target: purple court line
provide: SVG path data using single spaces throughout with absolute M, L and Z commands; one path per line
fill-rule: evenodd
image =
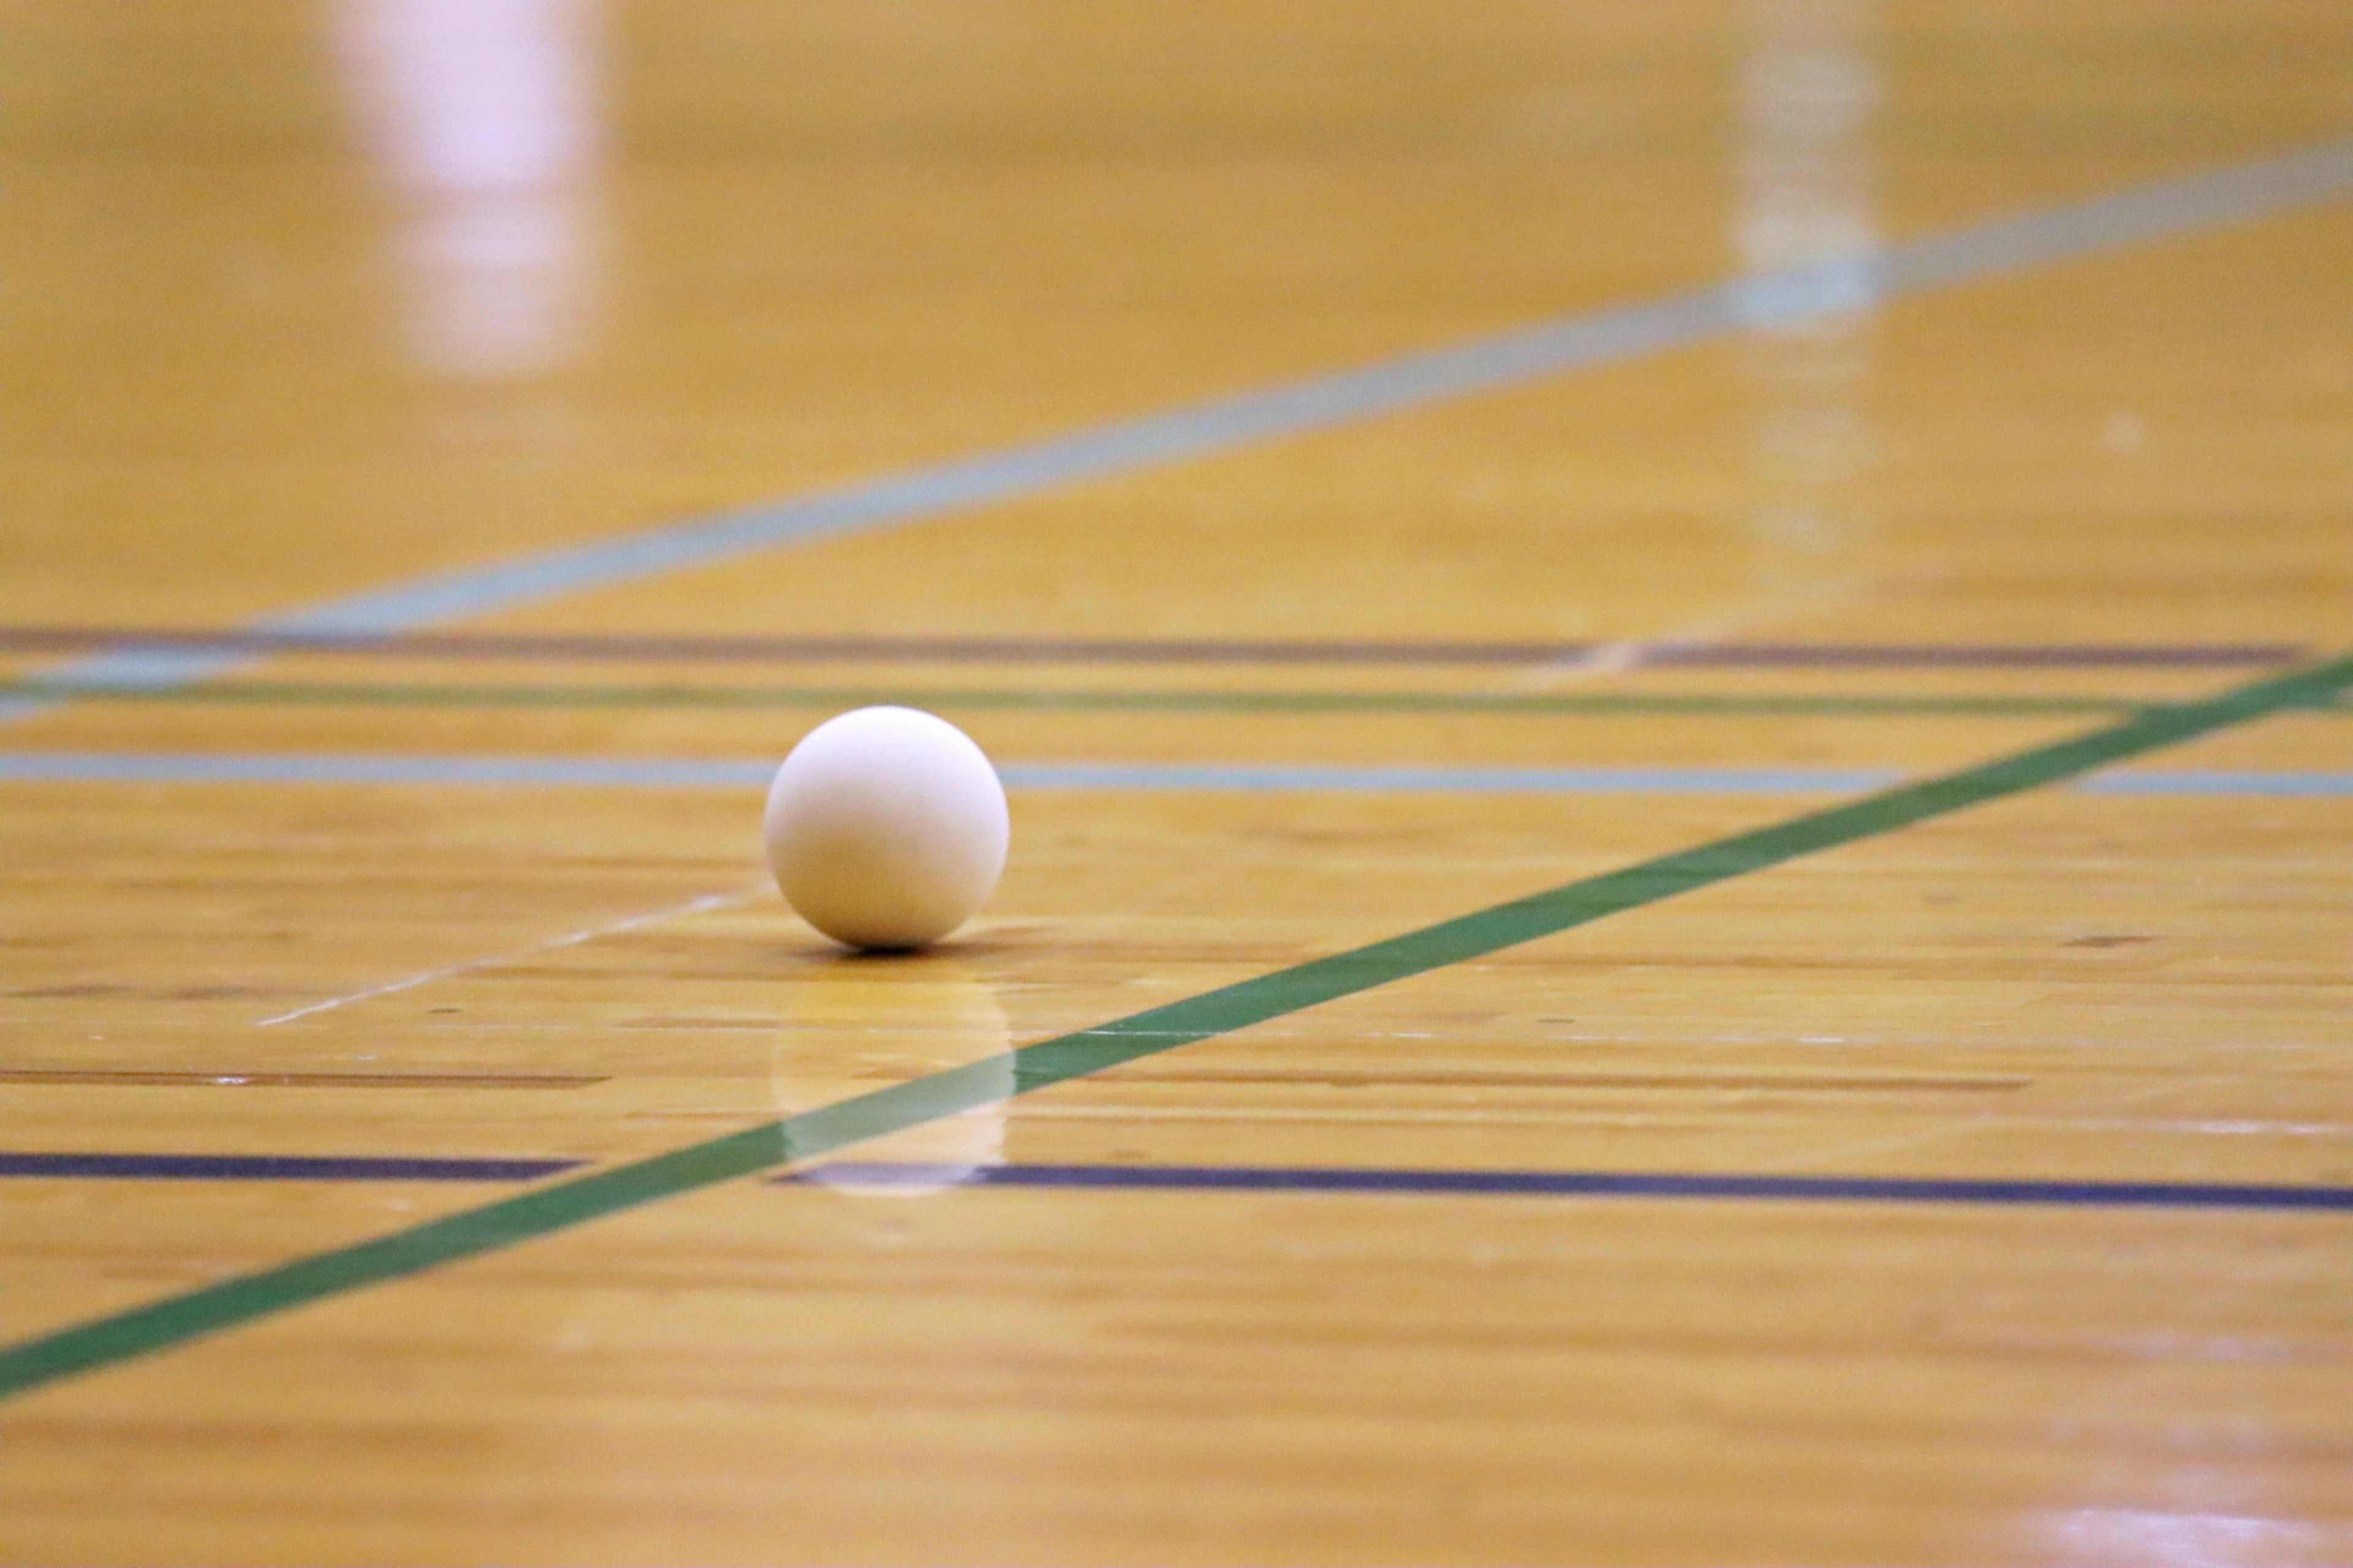
M 1566 662 L 1594 652 L 1593 643 L 1358 640 L 1110 639 L 980 637 L 709 637 L 575 634 L 358 633 L 59 626 L 0 627 L 0 651 L 58 653 L 100 650 L 170 650 L 227 655 L 310 654 L 440 659 L 765 663 L 829 662 L 1513 666 Z M 2295 644 L 1661 644 L 1641 651 L 1641 663 L 1653 667 L 1880 668 L 2268 668 L 2294 661 L 2304 650 Z
M 363 1182 L 526 1182 L 575 1170 L 586 1162 L 564 1159 L 492 1159 L 409 1157 L 0 1152 L 0 1176 L 106 1179 Z
M 1953 645 L 1670 644 L 1639 653 L 1642 663 L 1651 666 L 1821 668 L 2222 668 L 2265 667 L 2295 661 L 2304 651 L 2295 645 Z
M 1496 1172 L 1301 1167 L 1158 1166 L 1037 1164 L 977 1166 L 837 1161 L 768 1180 L 780 1184 L 943 1187 L 952 1185 L 1062 1188 L 1433 1194 L 1546 1195 L 2165 1208 L 2353 1211 L 2353 1187 L 2236 1184 L 1577 1172 Z

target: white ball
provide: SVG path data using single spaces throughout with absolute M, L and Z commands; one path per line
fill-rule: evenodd
M 765 854 L 779 888 L 792 908 L 825 934 L 858 949 L 904 949 L 925 945 L 966 921 L 984 903 L 1001 875 L 1010 835 L 1006 793 L 983 751 L 955 726 L 931 714 L 902 707 L 879 705 L 838 715 L 806 735 L 781 764 L 768 795 L 765 819 Z

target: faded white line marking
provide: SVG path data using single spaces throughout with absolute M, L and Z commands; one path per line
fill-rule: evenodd
M 756 895 L 765 883 L 729 892 L 704 895 L 681 904 L 572 931 L 513 952 L 485 956 L 414 974 L 385 984 L 324 1000 L 259 1021 L 257 1026 L 276 1026 L 364 1001 L 406 992 L 429 984 L 660 923 L 669 920 L 739 904 Z

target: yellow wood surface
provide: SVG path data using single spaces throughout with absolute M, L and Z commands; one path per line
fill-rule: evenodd
M 419 576 L 860 479 L 1883 241 L 1896 241 L 2353 135 L 2353 10 L 2302 0 L 1063 4 L 15 3 L 0 13 L 0 626 L 218 628 Z M 2353 1563 L 2353 1214 L 2079 1206 L 782 1185 L 744 1181 L 695 1193 L 0 1400 L 0 1560 L 11 1563 L 1484 1563 L 2311 1565 Z M 1151 693 L 2189 699 L 2250 678 L 2227 668 L 1702 668 L 1607 655 L 1659 642 L 2353 646 L 2353 229 L 2342 200 L 1185 463 L 505 610 L 467 631 L 1583 642 L 1604 655 L 1553 667 L 835 663 L 801 667 L 284 655 L 237 676 L 353 689 L 349 702 L 79 701 L 0 723 L 0 752 L 774 759 L 827 710 L 362 701 L 360 687 L 702 685 Z M 750 791 L 0 782 L 0 1152 L 640 1158 L 1809 810 L 1811 795 L 1017 791 L 1009 873 L 985 917 L 934 954 L 880 962 L 830 950 L 762 885 Z M 2353 799 L 2132 798 L 2050 789 L 1869 839 L 881 1141 L 860 1160 L 2353 1184 Z M 1948 770 L 2085 730 L 2085 715 L 1027 710 L 945 704 L 1000 761 Z M 12 1342 L 488 1201 L 469 1184 L 0 1179 L 0 1342 Z M 2165 769 L 2353 772 L 2353 714 L 2290 713 L 2158 753 Z M 462 125 L 431 89 L 472 63 L 494 81 Z

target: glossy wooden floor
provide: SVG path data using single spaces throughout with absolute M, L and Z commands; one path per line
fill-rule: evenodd
M 988 1166 L 1588 1173 L 2353 1187 L 2353 795 L 2111 795 L 2051 787 L 1927 821 L 880 1140 L 844 1157 L 945 1167 L 935 1181 L 731 1182 L 230 1328 L 0 1400 L 0 1559 L 11 1563 L 1295 1563 L 2308 1565 L 2353 1563 L 2353 1212 L 2169 1205 L 965 1185 Z M 2353 137 L 2353 10 L 2303 0 L 1181 5 L 343 0 L 332 5 L 14 2 L 0 14 L 0 676 L 59 668 L 26 628 L 220 630 L 403 582 L 828 487 Z M 0 726 L 0 755 L 773 760 L 832 706 L 918 690 L 1007 763 L 1953 771 L 2353 647 L 2353 217 L 2340 196 L 1297 437 L 472 616 L 465 633 L 1015 638 L 913 660 L 290 652 L 182 685 L 22 708 Z M 1820 807 L 1819 794 L 1018 789 L 1008 877 L 986 917 L 934 954 L 874 962 L 831 951 L 760 884 L 754 789 L 0 781 L 0 1153 L 633 1161 Z M 510 1196 L 515 1182 L 128 1179 L 0 1177 L 0 1345 Z M 2353 712 L 2260 717 L 2132 766 L 2343 780 Z M 1662 649 L 1764 645 L 1916 650 L 1863 663 L 1679 663 Z M 1383 661 L 1293 663 L 1208 644 L 1378 642 Z M 2003 662 L 2003 649 L 2101 645 L 2165 653 L 2142 663 Z M 1554 660 L 1444 663 L 1435 644 L 1580 645 Z M 1121 662 L 1074 642 L 1193 641 L 1198 658 Z

